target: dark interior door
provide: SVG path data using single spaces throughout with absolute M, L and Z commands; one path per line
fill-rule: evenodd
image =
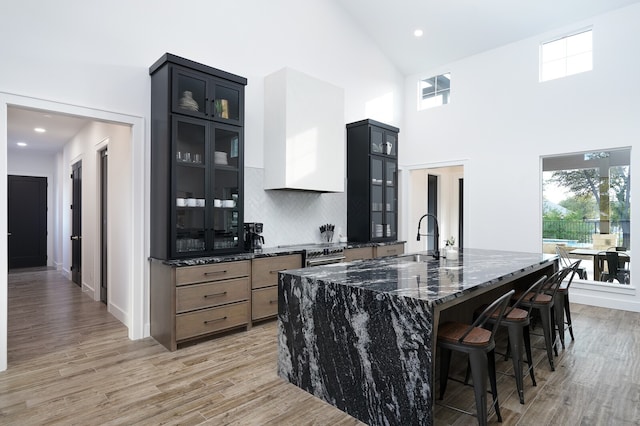
M 100 196 L 101 204 L 100 213 L 101 227 L 100 231 L 101 241 L 101 255 L 100 298 L 101 302 L 107 304 L 107 224 L 107 176 L 108 154 L 107 149 L 100 152 L 101 157 L 100 166 Z
M 46 266 L 47 262 L 47 177 L 16 176 L 8 175 L 8 257 L 9 268 L 17 268 Z
M 464 209 L 463 198 L 464 186 L 464 179 L 460 178 L 458 182 L 459 184 L 458 216 L 458 224 L 459 242 L 458 246 L 463 249 L 464 235 L 463 221 Z
M 427 212 L 437 217 L 438 209 L 438 176 L 428 174 L 427 190 L 428 194 L 427 199 Z M 435 222 L 432 218 L 428 218 L 427 223 L 427 235 L 429 236 L 427 244 L 427 250 L 435 250 Z
M 71 269 L 72 281 L 81 287 L 81 215 L 82 205 L 81 200 L 82 165 L 80 160 L 77 163 L 73 164 L 71 177 L 72 179 L 72 203 L 71 207 L 72 213 L 72 233 L 71 237 L 72 245 L 72 262 Z

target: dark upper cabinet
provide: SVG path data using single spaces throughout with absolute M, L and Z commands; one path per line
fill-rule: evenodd
M 244 86 L 213 76 L 193 71 L 176 66 L 172 72 L 172 112 L 227 123 L 239 125 L 243 123 L 244 100 L 243 91 Z
M 347 125 L 347 232 L 349 241 L 364 242 L 387 241 L 397 240 L 398 234 L 398 171 L 397 158 L 399 129 L 373 120 L 364 120 Z
M 170 259 L 238 252 L 243 250 L 243 161 L 244 155 L 243 130 L 244 88 L 247 79 L 167 53 L 150 68 L 152 85 L 151 166 L 151 256 L 160 259 Z

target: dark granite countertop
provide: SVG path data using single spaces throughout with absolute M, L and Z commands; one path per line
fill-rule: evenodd
M 399 244 L 405 244 L 407 241 L 388 241 L 386 242 L 353 242 L 341 243 L 340 245 L 344 246 L 346 249 L 366 247 L 378 247 Z
M 435 304 L 439 304 L 460 296 L 470 291 L 491 285 L 504 279 L 552 262 L 558 256 L 549 254 L 527 253 L 478 249 L 460 249 L 458 260 L 434 259 L 425 252 L 384 258 L 343 263 L 287 271 L 283 273 L 301 277 L 305 280 L 356 287 L 376 292 L 424 300 Z M 413 260 L 416 254 L 422 256 L 420 261 Z
M 167 260 L 149 258 L 154 261 L 158 261 L 170 266 L 180 267 L 189 266 L 194 266 L 255 259 L 254 258 L 270 257 L 294 254 L 300 254 L 304 252 L 301 248 L 291 247 L 267 247 L 258 252 L 244 252 L 225 255 Z M 354 242 L 340 243 L 336 243 L 336 246 L 347 248 L 354 248 L 393 245 L 406 242 L 402 241 L 392 241 L 390 242 L 360 243 Z

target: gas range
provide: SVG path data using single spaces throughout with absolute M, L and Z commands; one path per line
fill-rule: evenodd
M 300 250 L 304 251 L 304 262 L 306 267 L 313 266 L 317 266 L 341 262 L 345 260 L 344 250 L 344 246 L 337 243 L 313 243 L 309 244 L 304 244 L 277 246 L 280 248 L 286 248 Z

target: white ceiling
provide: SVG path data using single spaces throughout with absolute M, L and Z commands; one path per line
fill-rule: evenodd
M 65 144 L 77 134 L 85 125 L 91 121 L 85 118 L 39 110 L 21 108 L 9 106 L 7 110 L 8 129 L 7 134 L 7 149 L 11 151 L 24 150 L 44 152 L 56 152 L 61 150 Z M 34 131 L 36 127 L 44 128 L 46 132 L 41 134 Z M 17 146 L 17 142 L 24 142 L 28 145 L 23 148 Z
M 417 74 L 469 56 L 571 24 L 605 12 L 636 3 L 640 0 L 541 0 L 529 1 L 505 0 L 336 0 L 397 67 L 403 75 Z M 421 38 L 416 38 L 413 34 L 418 27 L 425 33 Z
M 539 0 L 533 1 L 493 0 L 335 0 L 396 66 L 404 76 L 427 71 L 453 61 L 574 23 L 605 12 L 636 3 L 640 0 Z M 49 112 L 8 107 L 8 150 L 15 150 L 19 141 L 27 142 L 29 149 L 57 152 L 91 120 Z M 33 127 L 43 127 L 48 131 L 42 135 L 33 131 Z M 413 33 L 419 27 L 425 34 L 420 38 L 414 37 Z

